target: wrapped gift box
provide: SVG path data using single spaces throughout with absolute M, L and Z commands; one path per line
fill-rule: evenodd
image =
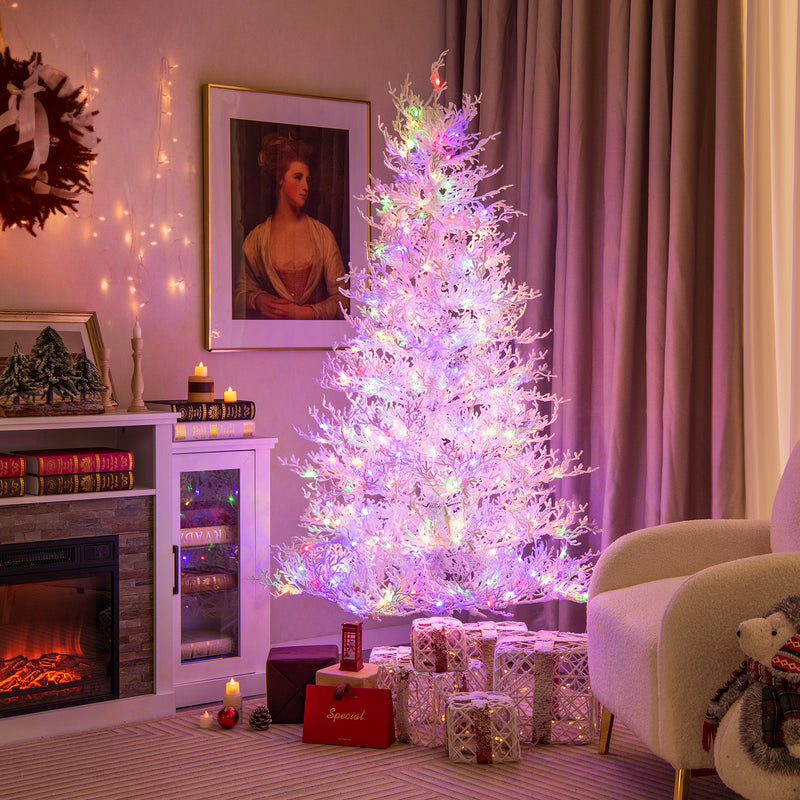
M 415 670 L 412 655 L 409 647 L 375 648 L 370 655 L 370 663 L 378 663 L 378 687 L 390 689 L 395 713 L 395 726 L 398 741 L 426 747 L 444 746 L 446 742 L 445 709 L 446 701 L 452 694 L 478 691 L 485 685 L 486 677 L 483 663 L 478 659 L 467 659 L 467 669 L 440 673 Z
M 438 673 L 468 669 L 467 640 L 461 621 L 451 617 L 431 617 L 412 620 L 411 639 L 411 647 L 414 669 L 420 672 L 434 672 Z
M 520 742 L 514 702 L 508 695 L 491 692 L 454 693 L 446 700 L 446 722 L 448 755 L 452 762 L 485 764 L 520 761 Z
M 267 704 L 274 723 L 303 723 L 306 685 L 315 684 L 316 672 L 339 662 L 338 645 L 272 647 L 268 653 L 266 682 L 267 694 Z
M 521 740 L 532 743 L 549 743 L 586 744 L 596 740 L 596 712 L 589 681 L 586 635 L 566 632 L 538 631 L 498 638 L 495 650 L 493 685 L 495 691 L 507 694 L 514 700 Z
M 342 670 L 339 663 L 316 671 L 315 685 L 337 686 L 347 683 L 350 687 L 377 688 L 378 666 L 368 663 L 363 665 L 362 669 L 357 671 Z

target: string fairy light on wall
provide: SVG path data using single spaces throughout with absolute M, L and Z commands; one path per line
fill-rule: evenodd
M 155 260 L 169 264 L 173 271 L 169 275 L 166 268 L 157 271 L 166 276 L 166 285 L 161 287 L 172 293 L 182 294 L 188 286 L 183 266 L 182 250 L 192 244 L 190 237 L 181 233 L 183 214 L 176 199 L 174 167 L 179 139 L 174 130 L 172 109 L 173 95 L 173 73 L 179 66 L 161 57 L 156 108 L 155 134 L 152 163 L 146 168 L 152 182 L 150 189 L 149 214 L 138 213 L 131 187 L 133 176 L 125 182 L 125 198 L 117 202 L 113 215 L 121 229 L 122 242 L 130 255 L 120 278 L 114 276 L 115 268 L 109 263 L 110 274 L 101 278 L 101 290 L 108 292 L 114 283 L 123 282 L 133 310 L 144 308 L 150 302 L 154 288 L 149 265 Z M 96 216 L 95 222 L 102 224 L 107 222 L 107 216 Z M 99 239 L 99 224 L 91 235 Z

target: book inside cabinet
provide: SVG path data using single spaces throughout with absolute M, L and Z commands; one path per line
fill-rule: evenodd
M 178 706 L 221 700 L 225 680 L 236 677 L 244 695 L 263 693 L 266 656 L 269 646 L 268 590 L 251 579 L 269 566 L 269 451 L 275 440 L 257 438 L 173 443 L 173 484 L 175 537 L 173 547 L 175 563 L 175 691 Z

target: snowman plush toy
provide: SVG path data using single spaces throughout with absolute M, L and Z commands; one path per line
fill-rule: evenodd
M 709 751 L 713 743 L 716 770 L 723 783 L 749 800 L 800 800 L 800 594 L 782 600 L 764 616 L 743 621 L 737 632 L 741 648 L 747 657 L 715 695 L 709 705 L 703 731 L 703 747 Z

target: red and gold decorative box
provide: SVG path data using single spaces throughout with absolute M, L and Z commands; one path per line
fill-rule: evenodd
M 381 748 L 389 747 L 395 740 L 392 705 L 390 691 L 383 689 L 314 685 L 307 686 L 302 738 L 302 742 Z

